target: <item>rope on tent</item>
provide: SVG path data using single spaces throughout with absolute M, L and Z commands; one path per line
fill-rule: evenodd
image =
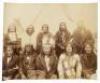
M 66 12 L 64 5 L 61 5 L 61 9 L 63 10 L 65 16 L 69 21 L 74 22 L 74 21 Z
M 24 29 L 19 19 L 14 19 L 15 25 L 18 26 L 17 29 L 18 31 L 18 29 L 23 31 Z
M 40 7 L 40 10 L 39 11 L 33 20 L 33 23 L 35 23 L 39 17 L 41 13 L 42 11 L 43 13 L 42 7 L 44 6 Z

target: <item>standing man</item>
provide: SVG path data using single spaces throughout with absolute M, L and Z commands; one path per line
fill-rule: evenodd
M 4 36 L 5 40 L 7 40 L 7 42 L 12 42 L 17 41 L 18 37 L 17 38 L 16 28 L 15 24 L 10 24 L 8 27 L 7 35 L 6 33 Z
M 27 26 L 26 32 L 28 36 L 29 39 L 28 40 L 27 44 L 25 45 L 29 44 L 34 46 L 32 36 L 35 31 L 34 28 L 34 26 L 30 24 L 30 25 Z
M 4 43 L 4 49 L 5 49 L 7 44 L 10 43 L 13 45 L 14 45 L 18 38 L 17 35 L 16 30 L 16 26 L 14 24 L 10 24 L 8 27 L 7 33 L 5 34 L 4 35 L 4 41 L 3 39 Z
M 56 34 L 55 39 L 55 44 L 56 54 L 59 59 L 60 54 L 63 52 L 64 52 L 65 48 L 65 47 L 67 43 L 70 38 L 70 34 L 68 30 L 67 31 L 67 27 L 65 23 L 63 22 L 61 22 L 59 26 L 59 30 Z
M 4 36 L 4 52 L 6 48 L 6 46 L 10 44 L 13 48 L 14 50 L 14 54 L 16 52 L 17 54 L 21 46 L 21 40 L 22 39 L 18 38 L 16 27 L 17 26 L 13 23 L 8 26 L 8 30 L 6 34 Z
M 48 41 L 52 35 L 51 34 L 49 31 L 49 26 L 46 24 L 45 23 L 42 27 L 42 31 L 38 34 L 36 44 L 37 42 L 36 47 L 36 48 L 38 55 L 41 51 L 42 43 L 42 41 L 45 41 L 45 39 Z

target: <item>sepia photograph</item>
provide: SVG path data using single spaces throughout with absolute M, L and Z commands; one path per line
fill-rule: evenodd
M 97 78 L 97 56 L 98 58 L 97 54 L 98 48 L 97 50 L 98 20 L 98 15 L 97 11 L 98 8 L 97 3 L 11 3 L 8 2 L 4 3 L 3 20 L 3 45 L 2 66 L 2 79 L 3 81 L 10 80 L 39 80 L 50 79 L 48 80 L 57 79 L 55 80 L 62 79 L 66 80 L 73 79 L 87 79 L 96 80 Z

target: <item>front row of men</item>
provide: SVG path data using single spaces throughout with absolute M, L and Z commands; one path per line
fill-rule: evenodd
M 96 73 L 96 56 L 93 52 L 93 50 L 92 46 L 88 43 L 85 45 L 84 50 L 84 54 L 80 55 L 73 53 L 73 48 L 71 43 L 69 42 L 66 46 L 65 51 L 60 55 L 59 60 L 57 57 L 55 53 L 54 49 L 50 43 L 47 43 L 42 46 L 42 49 L 39 55 L 36 54 L 35 50 L 34 50 L 32 45 L 26 45 L 24 49 L 24 52 L 21 48 L 19 55 L 14 53 L 14 50 L 11 45 L 8 45 L 5 52 L 5 56 L 3 58 L 3 80 L 8 79 L 58 79 L 56 78 L 64 79 L 68 79 L 83 78 L 89 78 Z

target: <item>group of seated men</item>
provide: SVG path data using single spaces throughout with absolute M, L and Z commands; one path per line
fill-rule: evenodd
M 76 32 L 72 35 L 67 29 L 67 27 L 65 23 L 63 22 L 61 22 L 59 26 L 59 30 L 54 37 L 49 31 L 49 26 L 46 24 L 45 23 L 42 27 L 42 31 L 38 34 L 36 41 L 36 48 L 34 48 L 32 44 L 27 44 L 23 49 L 21 45 L 21 40 L 18 40 L 17 37 L 16 31 L 16 27 L 17 26 L 13 25 L 8 28 L 8 32 L 7 35 L 4 35 L 4 52 L 2 68 L 2 78 L 3 80 L 12 79 L 74 79 L 85 78 L 90 79 L 94 77 L 95 77 L 97 68 L 97 57 L 95 52 L 94 51 L 94 45 L 91 33 L 88 39 L 86 35 L 84 39 L 84 33 L 83 36 L 82 36 L 80 27 L 77 28 L 80 30 L 76 30 L 79 32 Z M 33 27 L 31 24 L 27 29 L 28 33 L 31 34 Z

